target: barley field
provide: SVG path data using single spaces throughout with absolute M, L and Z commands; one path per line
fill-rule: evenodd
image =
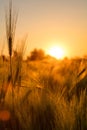
M 19 58 L 20 55 L 16 54 L 18 55 L 13 56 L 12 59 L 12 79 L 9 74 L 10 73 L 9 68 L 9 60 L 6 60 L 1 57 L 0 58 L 0 112 L 0 129 L 7 130 L 86 130 L 87 128 L 87 80 L 86 59 L 71 59 L 57 60 L 51 57 L 45 57 L 41 60 L 29 60 L 29 57 L 28 59 L 24 61 L 23 59 Z

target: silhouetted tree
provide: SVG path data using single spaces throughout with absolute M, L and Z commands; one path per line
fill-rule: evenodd
M 32 60 L 42 60 L 44 58 L 45 54 L 43 50 L 41 49 L 39 49 L 39 50 L 35 48 L 31 53 L 29 59 Z

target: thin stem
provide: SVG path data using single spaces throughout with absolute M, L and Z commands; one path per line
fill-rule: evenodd
M 11 54 L 10 57 L 10 74 L 11 78 L 12 90 L 12 111 L 14 111 L 14 91 L 13 84 L 12 71 L 12 63 Z

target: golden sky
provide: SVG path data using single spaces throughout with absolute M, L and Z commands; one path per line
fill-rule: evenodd
M 15 40 L 20 39 L 21 39 L 26 35 L 28 35 L 27 46 L 27 50 L 26 52 L 28 55 L 30 51 L 34 48 L 41 48 L 46 51 L 51 47 L 49 46 L 55 46 L 57 45 L 62 47 L 65 48 L 65 49 L 67 53 L 65 54 L 69 57 L 77 56 L 81 56 L 87 54 L 87 0 L 16 0 L 14 1 L 13 2 L 14 10 L 18 11 L 18 18 L 16 31 Z M 0 39 L 3 39 L 3 37 L 5 37 L 5 27 L 5 8 L 9 6 L 8 5 L 9 0 L 0 0 L 0 10 L 1 8 L 0 15 Z M 1 41 L 4 42 L 3 40 Z

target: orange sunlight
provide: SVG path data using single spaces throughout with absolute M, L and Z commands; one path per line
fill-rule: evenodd
M 63 48 L 58 46 L 54 46 L 50 48 L 49 48 L 47 53 L 51 56 L 52 56 L 58 59 L 63 59 L 65 56 L 65 52 Z

